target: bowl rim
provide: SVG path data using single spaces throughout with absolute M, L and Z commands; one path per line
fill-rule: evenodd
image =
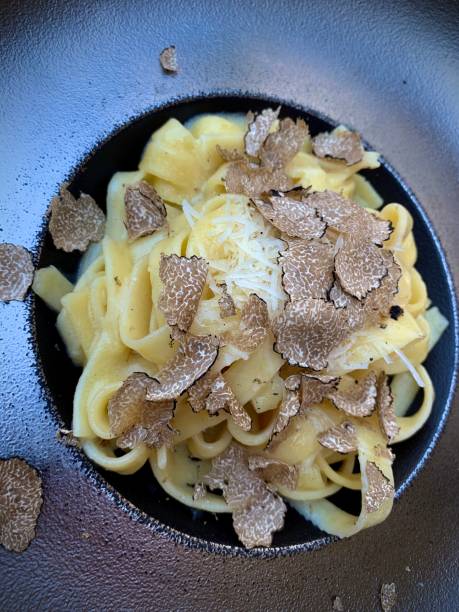
M 303 543 L 247 549 L 241 545 L 225 544 L 207 540 L 181 531 L 163 523 L 139 508 L 107 481 L 81 449 L 76 447 L 66 447 L 90 481 L 133 520 L 152 529 L 154 533 L 166 537 L 176 543 L 188 548 L 231 557 L 266 558 L 280 557 L 318 550 L 326 545 L 341 540 L 338 536 L 328 535 Z M 395 501 L 400 497 L 419 475 L 433 451 L 444 429 L 456 391 L 459 362 L 459 326 L 458 293 L 446 254 L 430 218 L 412 189 L 384 155 L 379 154 L 381 165 L 401 187 L 417 211 L 439 256 L 448 287 L 448 296 L 453 316 L 449 323 L 453 329 L 454 357 L 446 400 L 441 414 L 431 439 L 414 468 L 395 489 Z M 99 139 L 90 150 L 83 155 L 64 181 L 71 184 L 91 160 L 107 143 L 132 124 L 140 122 L 150 115 L 180 106 L 207 101 L 244 100 L 287 106 L 301 113 L 312 115 L 335 127 L 340 123 L 325 114 L 296 101 L 259 91 L 230 89 L 213 89 L 209 91 L 199 91 L 194 94 L 178 95 L 157 104 L 151 104 L 140 113 L 128 117 Z M 32 299 L 27 301 L 29 329 L 32 333 L 32 345 L 41 389 L 46 402 L 46 408 L 59 428 L 66 427 L 47 384 L 36 337 L 35 312 L 36 295 L 32 294 Z M 48 226 L 48 217 L 45 213 L 42 225 L 35 235 L 34 259 L 40 259 Z M 367 140 L 361 137 L 366 150 L 375 150 Z M 346 122 L 347 126 L 356 131 L 353 125 Z

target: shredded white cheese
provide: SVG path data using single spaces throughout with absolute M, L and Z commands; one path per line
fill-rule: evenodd
M 425 386 L 423 381 L 416 368 L 407 357 L 401 350 L 394 347 L 394 351 L 401 360 L 406 366 L 410 372 L 413 378 L 419 387 L 423 388 Z
M 249 295 L 254 292 L 266 302 L 271 317 L 280 311 L 286 299 L 281 280 L 281 270 L 278 264 L 279 252 L 285 249 L 284 242 L 277 237 L 275 229 L 254 209 L 245 201 L 236 201 L 228 199 L 220 214 L 212 218 L 208 233 L 215 245 L 219 245 L 219 259 L 213 259 L 210 252 L 206 254 L 209 262 L 209 269 L 216 284 L 225 283 L 237 306 L 241 307 Z M 192 212 L 186 207 L 187 212 Z
M 191 228 L 196 224 L 194 219 L 198 219 L 202 217 L 202 214 L 195 210 L 191 204 L 185 198 L 182 202 L 182 209 L 185 217 L 187 221 Z

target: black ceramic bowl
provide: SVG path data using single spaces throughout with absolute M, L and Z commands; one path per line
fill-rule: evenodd
M 450 407 L 455 386 L 458 357 L 458 325 L 455 293 L 451 274 L 443 251 L 429 219 L 412 192 L 386 160 L 382 158 L 381 167 L 366 174 L 385 202 L 397 202 L 404 205 L 414 217 L 414 234 L 419 253 L 417 267 L 426 282 L 431 300 L 450 321 L 449 327 L 425 363 L 437 392 L 432 415 L 422 430 L 412 438 L 396 446 L 397 457 L 394 465 L 396 497 L 400 496 L 421 469 L 440 435 Z M 87 475 L 108 495 L 114 498 L 120 507 L 149 524 L 154 530 L 167 533 L 175 540 L 185 544 L 224 553 L 270 556 L 314 549 L 335 540 L 307 522 L 292 509 L 288 510 L 284 529 L 275 535 L 272 548 L 246 551 L 236 539 L 229 514 L 217 516 L 194 512 L 169 497 L 156 482 L 148 464 L 135 474 L 127 477 L 105 471 L 94 465 L 81 453 Z M 171 117 L 184 121 L 198 114 L 210 112 L 245 112 L 282 104 L 282 115 L 301 116 L 308 121 L 312 135 L 333 128 L 335 123 L 315 112 L 278 99 L 262 99 L 248 95 L 239 97 L 219 95 L 198 98 L 182 99 L 154 109 L 120 129 L 95 149 L 94 153 L 84 160 L 71 179 L 70 189 L 76 194 L 82 191 L 91 194 L 99 203 L 104 204 L 108 182 L 115 171 L 136 169 L 144 146 L 152 133 Z M 35 299 L 33 308 L 36 342 L 44 388 L 49 398 L 49 406 L 60 426 L 70 427 L 74 391 L 80 372 L 65 355 L 65 350 L 55 327 L 55 316 L 39 299 Z M 39 267 L 53 264 L 70 276 L 75 275 L 79 254 L 66 254 L 55 249 L 45 227 L 42 236 L 42 246 L 39 258 Z M 360 496 L 346 492 L 337 494 L 337 500 L 343 508 L 358 513 Z

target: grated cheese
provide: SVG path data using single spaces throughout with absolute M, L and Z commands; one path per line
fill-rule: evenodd
M 425 386 L 423 381 L 416 368 L 411 362 L 405 354 L 400 349 L 394 348 L 393 350 L 405 365 L 410 372 L 413 378 L 419 387 L 423 388 Z
M 196 224 L 194 219 L 198 219 L 202 218 L 202 214 L 195 210 L 188 200 L 184 199 L 182 202 L 182 209 L 185 217 L 187 221 L 191 228 Z
M 285 249 L 284 242 L 278 238 L 276 230 L 255 210 L 244 200 L 235 201 L 228 198 L 218 215 L 212 218 L 206 235 L 212 236 L 212 244 L 218 245 L 219 259 L 213 259 L 210 253 L 206 254 L 215 284 L 226 283 L 238 307 L 243 305 L 250 293 L 254 292 L 266 302 L 271 317 L 280 311 L 286 299 L 281 280 L 281 270 L 278 264 L 279 252 Z

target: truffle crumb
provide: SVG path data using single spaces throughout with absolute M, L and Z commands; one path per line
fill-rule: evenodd
M 384 612 L 390 612 L 394 606 L 396 602 L 396 587 L 395 583 L 391 583 L 387 584 L 382 584 L 380 594 L 381 607 Z
M 170 73 L 176 73 L 178 69 L 177 56 L 175 44 L 163 49 L 163 50 L 160 54 L 159 58 L 161 66 L 165 72 Z
M 333 599 L 333 611 L 338 612 L 344 612 L 344 607 L 341 599 L 339 596 L 335 596 Z
M 403 308 L 402 308 L 398 305 L 392 305 L 389 312 L 391 318 L 397 321 L 399 317 L 403 315 Z
M 60 428 L 56 433 L 56 437 L 58 441 L 63 443 L 67 446 L 81 448 L 81 444 L 80 440 L 74 436 L 73 431 L 65 428 Z

